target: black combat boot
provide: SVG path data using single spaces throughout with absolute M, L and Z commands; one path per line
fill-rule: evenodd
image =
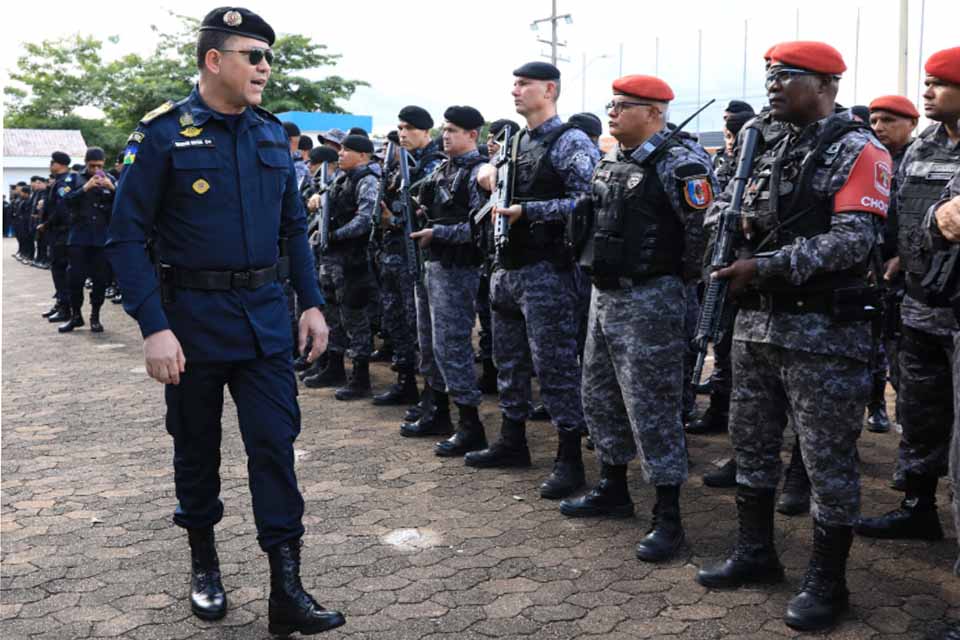
M 423 391 L 420 395 L 420 399 L 416 404 L 409 407 L 402 418 L 402 423 L 413 423 L 420 419 L 425 411 L 432 411 L 434 406 L 433 389 L 425 382 Z
M 815 521 L 813 551 L 800 591 L 788 603 L 784 620 L 789 627 L 803 631 L 818 631 L 833 626 L 848 606 L 849 596 L 845 580 L 846 564 L 853 537 L 852 526 L 828 526 Z
M 84 326 L 85 323 L 79 308 L 74 308 L 69 319 L 58 327 L 58 333 L 64 333 L 71 332 L 76 328 Z
M 342 626 L 345 622 L 344 616 L 339 612 L 326 610 L 316 602 L 312 596 L 303 589 L 300 576 L 300 540 L 295 540 L 282 543 L 268 550 L 268 554 L 271 574 L 271 588 L 268 607 L 268 629 L 271 634 L 284 637 L 296 632 L 306 635 L 312 635 Z
M 482 366 L 482 372 L 477 381 L 477 385 L 480 391 L 485 394 L 495 394 L 498 392 L 497 381 L 498 371 L 493 362 L 492 358 L 484 358 L 481 360 Z
M 736 478 L 737 472 L 737 468 L 736 457 L 730 459 L 720 467 L 703 475 L 703 485 L 713 488 L 731 488 L 737 486 Z
M 716 433 L 726 433 L 728 428 L 730 397 L 725 394 L 712 393 L 709 406 L 700 417 L 684 426 L 687 434 L 698 435 Z
M 550 421 L 551 417 L 544 403 L 540 402 L 532 407 L 532 409 L 528 418 L 531 421 Z
M 601 517 L 628 518 L 634 516 L 634 505 L 630 496 L 626 479 L 627 465 L 609 465 L 601 462 L 601 479 L 597 486 L 586 494 L 576 499 L 568 499 L 560 502 L 560 512 L 564 515 L 570 517 Z
M 905 473 L 906 494 L 899 508 L 876 518 L 861 518 L 855 528 L 856 533 L 865 537 L 892 539 L 915 539 L 935 541 L 941 540 L 944 536 L 938 513 L 935 494 L 938 480 L 936 476 L 927 476 Z
M 703 586 L 710 588 L 736 588 L 749 584 L 771 584 L 781 582 L 784 578 L 784 569 L 780 563 L 775 549 L 773 535 L 775 489 L 758 489 L 738 484 L 736 501 L 738 514 L 738 537 L 731 555 L 719 564 L 703 568 L 697 573 L 696 581 Z
M 649 531 L 636 547 L 636 555 L 638 559 L 648 562 L 658 562 L 670 559 L 676 552 L 684 541 L 684 532 L 681 521 L 679 501 L 680 486 L 657 485 L 656 489 L 657 499 L 653 509 L 653 517 Z
M 311 363 L 307 363 L 307 368 L 297 373 L 300 380 L 305 382 L 307 378 L 316 376 L 323 372 L 327 365 L 329 356 L 329 352 L 324 352 Z
M 67 305 L 59 305 L 56 312 L 54 314 L 47 317 L 48 321 L 52 323 L 61 323 L 71 319 L 72 315 L 70 309 Z
M 453 425 L 451 420 L 448 394 L 444 391 L 432 390 L 432 401 L 428 408 L 417 421 L 410 423 L 404 422 L 400 428 L 401 435 L 407 437 L 421 437 L 443 435 L 450 435 L 453 431 Z
M 394 356 L 394 349 L 392 343 L 389 341 L 385 340 L 382 344 L 380 348 L 372 352 L 370 359 L 371 362 L 391 362 Z
M 347 401 L 354 400 L 370 396 L 372 392 L 369 371 L 369 361 L 365 358 L 357 358 L 353 360 L 353 366 L 348 380 L 346 386 L 337 389 L 335 393 L 335 399 L 342 401 Z
M 211 526 L 203 529 L 188 529 L 188 537 L 191 550 L 191 590 L 190 597 L 191 609 L 196 616 L 205 620 L 216 620 L 224 618 L 227 611 L 227 598 L 222 584 L 218 557 L 215 545 L 214 528 Z
M 874 374 L 871 392 L 870 400 L 867 407 L 868 413 L 866 424 L 867 430 L 874 433 L 888 433 L 891 427 L 886 408 L 885 394 L 886 384 L 886 372 L 884 370 Z
M 776 507 L 777 512 L 790 516 L 808 513 L 810 506 L 810 484 L 808 475 L 803 461 L 798 438 L 796 438 L 790 462 L 786 471 L 783 488 Z
M 419 402 L 419 393 L 413 367 L 406 366 L 398 372 L 397 382 L 386 391 L 373 397 L 372 404 L 378 406 L 386 406 L 409 405 Z
M 58 313 L 60 308 L 58 304 L 54 304 L 49 310 L 41 314 L 43 318 L 48 319 Z
M 346 375 L 344 367 L 344 354 L 341 352 L 328 354 L 326 366 L 321 372 L 313 376 L 308 377 L 303 380 L 304 385 L 309 388 L 320 388 L 335 387 L 346 382 Z
M 100 321 L 100 307 L 96 306 L 91 308 L 90 317 L 90 331 L 94 333 L 100 333 L 104 331 L 104 328 Z
M 491 445 L 483 450 L 470 452 L 465 455 L 465 466 L 484 468 L 507 467 L 531 467 L 531 461 L 525 433 L 526 429 L 525 422 L 513 420 L 503 415 L 502 420 L 500 437 Z
M 484 449 L 488 446 L 483 425 L 480 420 L 477 407 L 457 404 L 459 419 L 456 431 L 453 436 L 446 440 L 437 443 L 434 448 L 435 454 L 441 457 L 460 457 L 471 451 L 478 451 Z
M 551 499 L 561 499 L 569 496 L 585 485 L 585 474 L 582 457 L 581 440 L 581 432 L 558 431 L 558 449 L 553 468 L 552 473 L 540 486 L 540 494 L 542 498 Z

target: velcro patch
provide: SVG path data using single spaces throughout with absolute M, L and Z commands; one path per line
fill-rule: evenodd
M 700 177 L 696 178 L 690 178 L 683 181 L 682 188 L 684 199 L 687 205 L 694 210 L 704 210 L 712 203 L 713 199 L 712 185 L 707 177 Z

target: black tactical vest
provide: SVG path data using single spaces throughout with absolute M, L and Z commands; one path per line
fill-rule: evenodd
M 951 178 L 960 168 L 960 145 L 952 151 L 935 142 L 935 135 L 941 124 L 927 128 L 913 145 L 921 145 L 911 153 L 910 164 L 903 166 L 902 183 L 897 185 L 897 213 L 898 234 L 897 241 L 902 267 L 908 274 L 922 275 L 928 267 L 929 253 L 925 248 L 921 223 L 928 208 L 940 199 L 942 192 Z
M 365 177 L 374 174 L 369 165 L 357 172 L 344 171 L 335 181 L 330 191 L 330 225 L 329 229 L 331 233 L 343 227 L 356 216 L 358 208 L 357 187 L 360 181 Z M 359 259 L 366 260 L 366 249 L 369 239 L 366 234 L 360 237 L 336 242 L 328 249 L 327 254 L 350 254 Z
M 555 169 L 549 157 L 553 144 L 573 125 L 565 124 L 534 141 L 526 130 L 514 138 L 516 158 L 513 203 L 520 203 L 555 199 L 564 196 L 566 189 L 564 178 Z M 525 216 L 510 226 L 509 242 L 501 258 L 504 268 L 513 268 L 546 260 L 561 264 L 569 264 L 572 256 L 565 243 L 564 222 L 541 222 L 531 223 Z
M 682 258 L 684 247 L 684 229 L 671 204 L 653 164 L 642 166 L 630 161 L 620 161 L 611 155 L 602 159 L 595 171 L 591 194 L 594 216 L 593 227 L 579 262 L 593 277 L 595 282 L 611 277 L 642 278 L 663 275 L 680 275 L 682 271 Z
M 426 209 L 427 226 L 460 224 L 469 222 L 471 218 L 469 183 L 471 172 L 476 165 L 484 162 L 484 158 L 477 156 L 462 166 L 456 166 L 449 160 L 444 161 L 425 184 L 421 193 L 425 196 L 420 202 Z M 482 255 L 474 243 L 447 245 L 434 242 L 424 252 L 425 259 L 429 261 L 439 261 L 445 266 L 476 266 L 482 263 Z

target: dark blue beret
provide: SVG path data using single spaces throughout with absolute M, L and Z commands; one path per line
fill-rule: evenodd
M 338 162 L 338 154 L 334 149 L 328 146 L 321 145 L 313 148 L 309 152 L 309 161 L 314 164 L 318 164 L 322 162 Z
M 55 151 L 51 156 L 52 161 L 65 166 L 71 166 L 71 159 L 69 155 L 64 152 L 60 151 Z
M 219 31 L 233 35 L 249 37 L 263 41 L 272 47 L 276 38 L 273 28 L 258 15 L 245 8 L 239 7 L 219 7 L 211 11 L 203 18 L 199 31 Z
M 103 149 L 98 147 L 91 147 L 87 149 L 85 156 L 84 162 L 99 161 L 104 161 L 106 158 L 105 153 Z
M 470 106 L 457 106 L 455 105 L 448 108 L 444 113 L 444 119 L 449 122 L 457 126 L 467 130 L 473 130 L 481 128 L 484 123 L 483 117 L 478 110 Z
M 347 135 L 342 142 L 342 146 L 347 149 L 362 153 L 373 153 L 374 149 L 372 141 L 367 136 L 353 135 Z
M 427 111 L 421 107 L 413 105 L 409 105 L 400 110 L 398 115 L 398 119 L 409 124 L 417 129 L 428 130 L 432 128 L 435 122 Z
M 602 122 L 595 114 L 586 112 L 572 115 L 568 120 L 568 122 L 591 137 L 600 137 L 602 134 Z
M 513 71 L 513 75 L 516 76 L 547 81 L 560 79 L 560 73 L 559 69 L 550 63 L 537 61 L 527 63 L 518 68 Z

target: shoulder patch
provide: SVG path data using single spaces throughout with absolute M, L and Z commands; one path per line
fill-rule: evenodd
M 683 194 L 684 201 L 688 207 L 694 210 L 705 210 L 713 201 L 713 195 L 712 186 L 707 176 L 682 178 L 680 187 Z
M 169 100 L 164 103 L 143 116 L 140 121 L 141 124 L 147 124 L 156 118 L 172 110 L 176 103 Z
M 699 163 L 693 162 L 688 162 L 678 166 L 674 170 L 674 174 L 676 178 L 681 179 L 692 177 L 707 177 L 709 174 L 708 168 Z

